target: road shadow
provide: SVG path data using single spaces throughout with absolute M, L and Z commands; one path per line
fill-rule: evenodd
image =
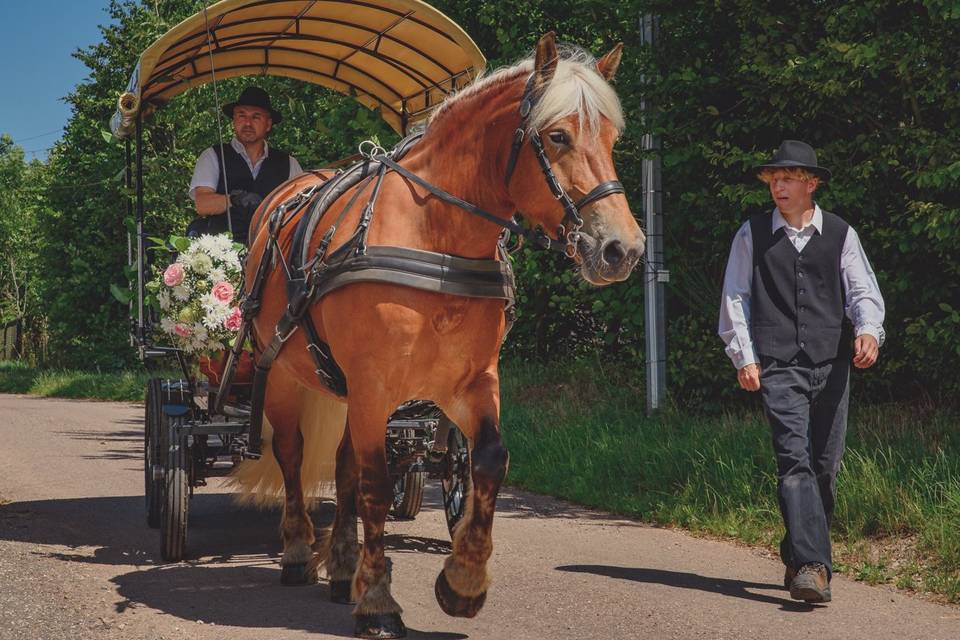
M 406 534 L 385 534 L 384 540 L 387 551 L 392 551 L 402 553 L 423 553 L 435 555 L 445 555 L 452 552 L 452 547 L 450 541 Z
M 36 551 L 64 561 L 114 565 L 160 565 L 160 531 L 147 527 L 143 497 L 134 496 L 16 502 L 0 505 L 0 540 L 62 546 L 68 550 Z M 278 529 L 282 512 L 277 508 L 260 508 L 237 505 L 231 494 L 205 494 L 197 492 L 190 501 L 188 514 L 187 557 L 193 564 L 225 564 L 262 559 L 275 566 L 282 548 Z M 385 537 L 387 553 L 421 553 L 444 555 L 451 552 L 450 541 L 401 533 L 388 533 Z M 316 527 L 323 527 L 333 523 L 335 504 L 318 500 L 310 514 Z M 424 513 L 423 518 L 437 515 Z
M 138 496 L 105 497 L 15 502 L 0 506 L 0 540 L 5 540 L 66 547 L 55 552 L 36 551 L 68 561 L 99 564 L 142 565 L 160 564 L 160 531 L 147 526 L 143 498 Z M 189 558 L 213 558 L 220 563 L 251 556 L 274 557 L 280 553 L 279 523 L 280 512 L 274 509 L 264 510 L 236 505 L 229 494 L 197 494 L 190 500 L 187 545 Z M 333 506 L 322 504 L 312 515 L 320 525 L 332 520 Z
M 206 625 L 235 626 L 262 629 L 286 629 L 353 638 L 352 606 L 330 603 L 329 588 L 325 580 L 314 586 L 286 587 L 279 585 L 279 572 L 256 566 L 205 566 L 200 568 L 179 564 L 123 574 L 111 579 L 123 600 L 115 605 L 118 612 L 126 608 L 144 605 L 188 621 L 202 620 Z M 463 634 L 446 632 L 428 632 L 409 629 L 409 637 L 433 640 L 459 640 L 469 637 Z
M 767 590 L 782 589 L 782 585 L 776 584 L 751 582 L 727 578 L 718 578 L 685 572 L 633 567 L 623 567 L 603 565 L 566 565 L 555 567 L 559 571 L 584 573 L 637 582 L 659 584 L 678 588 L 691 589 L 770 604 L 779 605 L 781 610 L 789 612 L 809 612 L 819 607 L 813 605 L 788 599 L 753 592 L 748 589 L 763 589 Z
M 496 510 L 496 517 L 510 519 L 536 519 L 547 520 L 552 519 L 575 520 L 586 526 L 594 524 L 604 526 L 613 525 L 627 527 L 660 528 L 653 524 L 625 516 L 607 513 L 552 497 L 535 494 L 512 487 L 503 487 L 497 497 Z M 443 510 L 442 494 L 437 481 L 426 488 L 423 501 L 423 510 Z
M 78 457 L 87 460 L 143 460 L 142 448 L 143 442 L 143 434 L 142 430 L 131 429 L 109 432 L 90 430 L 85 431 L 79 430 L 55 432 L 59 436 L 74 440 L 97 442 L 105 448 L 94 454 L 83 455 Z

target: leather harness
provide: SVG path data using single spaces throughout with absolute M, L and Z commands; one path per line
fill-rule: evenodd
M 546 154 L 538 131 L 526 132 L 529 117 L 537 98 L 533 73 L 526 85 L 520 108 L 520 124 L 515 132 L 504 183 L 509 184 L 524 138 L 529 138 L 551 192 L 559 200 L 565 211 L 555 242 L 541 230 L 526 229 L 512 219 L 504 220 L 431 184 L 397 163 L 423 134 L 406 137 L 390 153 L 371 143 L 362 161 L 324 182 L 307 188 L 275 207 L 267 219 L 269 238 L 243 306 L 243 322 L 217 396 L 217 411 L 221 411 L 233 376 L 232 362 L 238 357 L 261 304 L 264 283 L 271 268 L 281 261 L 287 280 L 288 305 L 269 342 L 262 346 L 256 365 L 251 403 L 249 449 L 252 456 L 260 455 L 262 416 L 267 374 L 286 341 L 300 327 L 303 331 L 321 383 L 341 398 L 347 395 L 347 381 L 326 344 L 320 339 L 307 308 L 331 291 L 358 282 L 381 282 L 459 296 L 504 299 L 508 331 L 514 318 L 515 282 L 505 243 L 512 232 L 539 246 L 574 257 L 578 250 L 583 222 L 578 210 L 599 199 L 624 190 L 619 181 L 603 182 L 575 203 L 559 185 Z M 440 199 L 504 228 L 498 243 L 498 259 L 469 259 L 446 254 L 394 246 L 367 246 L 366 240 L 384 175 L 392 170 Z M 333 252 L 326 253 L 334 234 L 358 198 L 369 190 L 369 195 L 352 236 Z M 316 251 L 310 254 L 310 241 L 321 219 L 328 215 L 339 197 L 353 187 L 357 189 L 324 234 Z M 293 236 L 286 256 L 279 245 L 279 232 L 303 209 Z M 261 208 L 254 219 L 253 229 L 258 228 L 266 212 Z

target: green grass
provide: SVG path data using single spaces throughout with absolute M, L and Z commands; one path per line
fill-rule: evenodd
M 502 372 L 504 436 L 511 453 L 509 484 L 617 513 L 774 548 L 783 534 L 776 499 L 775 467 L 766 423 L 758 411 L 715 416 L 697 416 L 679 402 L 656 419 L 645 416 L 645 392 L 639 372 L 619 367 L 605 369 L 593 361 L 563 366 L 507 365 Z M 887 583 L 938 594 L 950 602 L 960 603 L 960 416 L 927 406 L 858 407 L 855 397 L 847 450 L 838 483 L 838 498 L 833 530 L 836 569 L 867 583 Z M 0 392 L 33 394 L 44 396 L 141 402 L 148 374 L 42 371 L 14 363 L 0 362 Z
M 581 362 L 567 367 L 507 366 L 503 372 L 503 430 L 511 453 L 510 484 L 618 513 L 775 548 L 783 531 L 776 499 L 775 465 L 766 423 L 759 411 L 719 416 L 693 416 L 679 404 L 652 420 L 645 415 L 645 391 L 638 373 L 619 369 L 604 370 L 594 362 Z M 890 583 L 938 594 L 950 602 L 960 603 L 960 418 L 947 411 L 923 406 L 858 408 L 855 404 L 843 467 L 838 482 L 838 499 L 833 528 L 837 569 L 868 583 Z
M 0 362 L 0 392 L 28 394 L 49 397 L 122 401 L 142 401 L 148 374 L 144 372 L 99 373 L 65 370 L 41 370 L 14 362 Z

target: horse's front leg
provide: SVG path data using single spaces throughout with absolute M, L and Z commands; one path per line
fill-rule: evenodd
M 270 384 L 277 376 L 269 378 L 265 402 L 265 413 L 273 428 L 272 445 L 274 455 L 282 471 L 285 493 L 284 509 L 280 528 L 283 542 L 283 554 L 281 558 L 281 583 L 287 585 L 298 585 L 314 583 L 317 579 L 312 546 L 315 540 L 313 524 L 306 510 L 300 474 L 303 456 L 303 437 L 299 426 L 300 394 L 289 392 L 276 383 Z
M 499 381 L 495 373 L 488 372 L 481 375 L 456 402 L 451 416 L 471 442 L 471 470 L 472 490 L 468 496 L 464 516 L 453 533 L 453 549 L 436 581 L 435 592 L 437 600 L 444 612 L 451 616 L 474 617 L 483 606 L 490 581 L 486 566 L 492 551 L 492 526 L 497 494 L 507 472 L 509 456 L 501 438 L 499 424 Z
M 375 410 L 375 400 L 358 397 L 351 388 L 348 411 L 348 427 L 358 474 L 358 495 L 357 504 L 364 531 L 364 537 L 360 559 L 352 582 L 352 597 L 357 603 L 353 613 L 355 617 L 355 636 L 367 638 L 398 638 L 406 636 L 406 630 L 401 618 L 402 609 L 392 596 L 390 586 L 390 572 L 384 550 L 384 532 L 386 517 L 392 501 L 393 484 L 389 475 L 385 451 L 385 430 L 389 412 Z

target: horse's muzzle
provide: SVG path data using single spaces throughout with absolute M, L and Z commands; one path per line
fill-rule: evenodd
M 624 242 L 617 238 L 608 238 L 600 241 L 586 234 L 582 234 L 578 246 L 581 257 L 581 275 L 589 282 L 595 285 L 601 286 L 624 280 L 629 276 L 643 254 L 645 247 L 643 240 L 630 243 Z

